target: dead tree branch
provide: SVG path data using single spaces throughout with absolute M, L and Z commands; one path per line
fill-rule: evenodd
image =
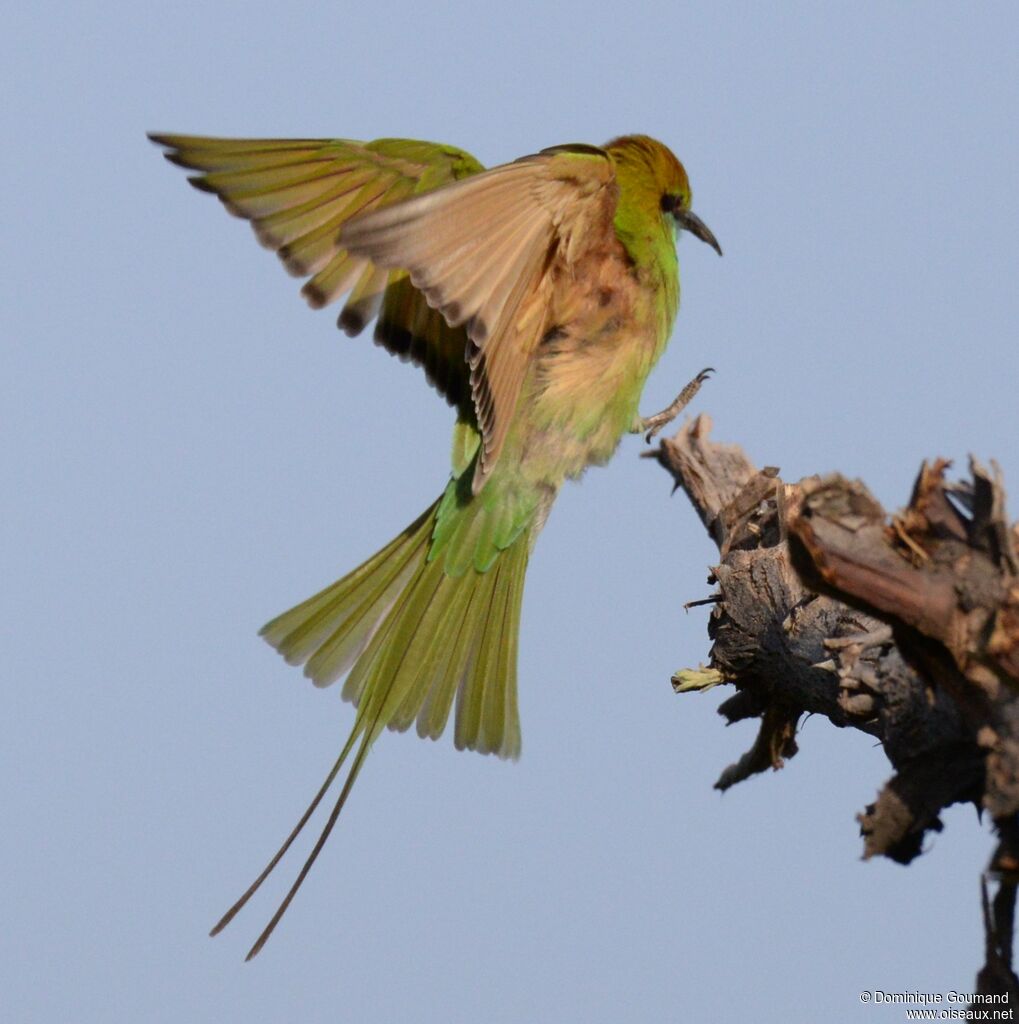
M 741 448 L 709 440 L 710 420 L 702 415 L 651 453 L 686 493 L 719 550 L 708 629 L 712 643 L 709 668 L 678 672 L 673 681 L 678 692 L 726 683 L 737 690 L 718 710 L 730 722 L 755 717 L 762 723 L 754 747 L 724 771 L 715 786 L 724 789 L 770 767 L 777 768 L 796 753 L 796 725 L 805 713 L 823 714 L 836 726 L 860 729 L 880 741 L 895 771 L 876 799 L 859 817 L 866 856 L 883 855 L 905 864 L 921 853 L 925 833 L 941 829 L 940 812 L 954 803 L 970 802 L 994 818 L 1000 842 L 991 867 L 1003 885 L 992 904 L 985 899 L 989 957 L 979 983 L 1019 985 L 1011 971 L 1011 940 L 1019 850 L 1019 568 L 1016 552 L 1019 530 L 1007 521 L 1001 473 L 970 460 L 970 481 L 949 484 L 944 459 L 922 464 L 907 508 L 890 517 L 862 484 L 833 474 L 784 484 L 775 468 L 756 469 Z

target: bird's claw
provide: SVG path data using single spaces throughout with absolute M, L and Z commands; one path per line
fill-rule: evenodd
M 709 366 L 696 375 L 682 390 L 673 402 L 665 409 L 647 418 L 640 418 L 634 432 L 645 432 L 645 443 L 650 444 L 653 438 L 666 426 L 676 418 L 696 395 L 702 385 L 715 370 Z
M 643 425 L 651 428 L 646 430 L 644 437 L 645 443 L 650 445 L 652 441 L 673 418 L 660 413 L 646 419 Z

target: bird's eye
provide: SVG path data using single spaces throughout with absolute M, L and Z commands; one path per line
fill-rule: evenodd
M 660 205 L 663 212 L 673 212 L 676 208 L 679 201 L 679 197 L 675 195 L 665 194 L 661 196 Z

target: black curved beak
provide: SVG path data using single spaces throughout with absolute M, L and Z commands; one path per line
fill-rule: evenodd
M 691 211 L 677 208 L 673 214 L 680 229 L 688 231 L 696 237 L 709 245 L 721 256 L 722 250 L 715 236 L 705 223 L 695 214 Z

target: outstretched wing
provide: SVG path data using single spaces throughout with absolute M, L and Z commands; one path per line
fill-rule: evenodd
M 613 222 L 618 192 L 611 158 L 603 151 L 586 145 L 553 148 L 348 221 L 341 230 L 340 241 L 352 255 L 369 259 L 376 267 L 406 269 L 411 283 L 452 327 L 465 327 L 470 343 L 467 352 L 471 393 L 484 447 L 472 483 L 476 494 L 491 473 L 505 441 L 529 363 L 550 324 L 551 295 L 555 283 L 568 278 L 585 255 L 614 242 Z
M 337 323 L 348 335 L 357 335 L 378 315 L 375 340 L 389 351 L 423 366 L 429 379 L 450 402 L 469 410 L 471 393 L 466 355 L 467 337 L 462 329 L 450 326 L 411 283 L 403 268 L 383 268 L 341 246 L 340 230 L 350 218 L 435 189 L 484 170 L 481 164 L 462 150 L 433 143 L 393 139 L 363 143 L 346 140 L 283 140 L 227 139 L 151 133 L 151 140 L 164 147 L 167 160 L 199 173 L 188 179 L 196 188 L 216 194 L 231 213 L 249 220 L 261 244 L 275 251 L 291 275 L 308 278 L 301 292 L 313 308 L 321 308 L 348 294 Z

